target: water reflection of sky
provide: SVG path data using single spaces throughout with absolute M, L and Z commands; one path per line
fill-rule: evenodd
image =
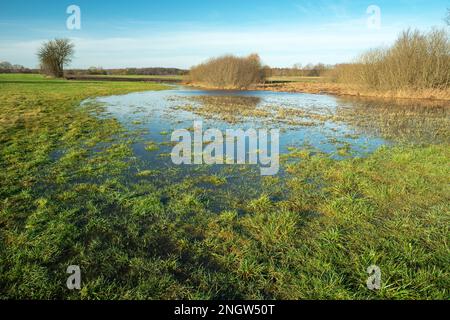
M 423 107 L 399 106 L 377 102 L 343 98 L 326 95 L 321 95 L 259 91 L 206 91 L 174 86 L 174 90 L 144 92 L 125 95 L 97 98 L 94 102 L 100 102 L 104 107 L 101 117 L 114 117 L 120 121 L 124 127 L 140 132 L 141 139 L 133 144 L 133 150 L 138 164 L 130 167 L 127 177 L 132 181 L 149 178 L 156 186 L 206 176 L 219 176 L 227 182 L 222 185 L 211 185 L 197 181 L 196 185 L 211 195 L 208 199 L 210 208 L 218 212 L 230 208 L 230 199 L 238 203 L 244 204 L 257 197 L 263 192 L 268 192 L 267 187 L 261 178 L 259 165 L 244 166 L 208 165 L 175 166 L 172 162 L 170 156 L 173 146 L 170 142 L 172 132 L 177 129 L 192 129 L 195 120 L 203 120 L 203 132 L 209 128 L 218 128 L 224 133 L 226 129 L 280 129 L 280 155 L 295 152 L 296 148 L 311 147 L 326 153 L 337 159 L 349 157 L 364 157 L 383 145 L 392 144 L 399 132 L 404 134 L 409 142 L 431 137 L 433 143 L 441 139 L 448 139 L 448 106 Z M 183 105 L 196 103 L 195 98 L 200 96 L 224 97 L 258 97 L 249 101 L 257 101 L 257 107 L 266 110 L 275 106 L 279 108 L 296 109 L 318 115 L 327 115 L 316 125 L 291 125 L 276 118 L 272 119 L 252 117 L 233 123 L 229 123 L 219 119 L 205 118 L 188 110 L 178 108 Z M 284 196 L 278 192 L 270 193 L 274 201 Z M 149 142 L 158 145 L 155 151 L 146 149 Z M 155 172 L 150 176 L 138 176 L 143 171 Z M 287 173 L 282 167 L 277 176 L 282 177 Z M 287 161 L 297 161 L 298 159 L 288 157 Z M 283 183 L 283 178 L 277 183 Z
M 170 135 L 173 130 L 191 128 L 194 120 L 203 120 L 203 130 L 210 128 L 217 128 L 225 132 L 225 129 L 250 128 L 281 129 L 280 136 L 280 154 L 288 153 L 290 147 L 300 147 L 308 145 L 324 152 L 337 155 L 338 149 L 346 145 L 350 148 L 352 155 L 357 156 L 372 152 L 380 146 L 389 142 L 381 138 L 370 134 L 358 133 L 344 123 L 328 121 L 315 126 L 295 126 L 282 124 L 266 123 L 265 119 L 253 118 L 237 123 L 229 123 L 219 120 L 205 119 L 191 112 L 178 109 L 173 109 L 187 102 L 183 98 L 203 95 L 220 96 L 248 96 L 260 98 L 259 108 L 274 106 L 292 108 L 314 109 L 315 113 L 334 113 L 338 105 L 338 100 L 334 96 L 293 93 L 287 93 L 260 91 L 207 91 L 188 89 L 181 87 L 174 90 L 146 92 L 100 98 L 96 100 L 105 104 L 107 113 L 115 117 L 126 127 L 146 129 L 145 140 L 159 143 L 170 141 Z M 135 147 L 138 154 L 145 155 L 144 146 Z M 170 152 L 171 148 L 167 146 L 160 148 L 159 153 L 165 153 Z

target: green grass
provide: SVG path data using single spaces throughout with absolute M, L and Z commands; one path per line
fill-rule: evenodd
M 177 75 L 84 75 L 82 76 L 92 77 L 96 78 L 94 77 L 119 78 L 140 79 L 155 79 L 176 80 L 185 80 L 187 76 Z
M 28 81 L 39 81 L 54 82 L 52 83 L 59 82 L 65 82 L 65 80 L 61 79 L 46 78 L 41 75 L 37 74 L 0 74 L 0 81 L 4 83 L 6 81 L 10 82 L 13 81 L 17 81 L 21 82 Z M 113 78 L 136 79 L 154 79 L 177 80 L 184 80 L 186 77 L 179 75 L 159 75 L 161 76 L 155 75 L 83 75 L 83 77 L 92 77 L 94 80 L 96 77 L 107 78 Z
M 12 81 L 19 81 L 23 83 L 30 81 L 38 82 L 39 81 L 60 82 L 64 81 L 65 80 L 42 77 L 44 76 L 37 74 L 4 74 L 0 73 L 0 82 L 4 85 L 6 85 Z
M 128 179 L 129 167 L 137 167 L 131 148 L 136 133 L 125 131 L 114 118 L 97 118 L 103 107 L 91 103 L 79 108 L 80 101 L 94 96 L 120 94 L 135 91 L 165 89 L 162 85 L 148 83 L 92 82 L 49 80 L 33 75 L 0 75 L 0 298 L 57 299 L 254 299 L 449 299 L 450 278 L 449 273 L 450 200 L 449 169 L 450 151 L 448 144 L 382 148 L 367 158 L 336 161 L 323 154 L 300 150 L 292 154 L 299 161 L 284 164 L 288 176 L 263 179 L 264 193 L 256 192 L 252 200 L 244 203 L 235 194 L 226 199 L 228 207 L 217 213 L 210 208 L 217 194 L 206 189 L 205 184 L 226 187 L 227 180 L 220 176 L 187 177 L 173 184 L 157 185 L 154 176 L 160 173 L 143 168 L 136 170 L 137 179 Z M 374 263 L 382 270 L 382 289 L 374 292 L 366 288 L 366 268 Z M 82 268 L 82 291 L 66 290 L 67 267 L 74 264 Z M 250 187 L 243 186 L 241 193 L 254 194 Z

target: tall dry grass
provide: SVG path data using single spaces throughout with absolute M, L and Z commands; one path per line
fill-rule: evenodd
M 402 33 L 391 47 L 370 50 L 361 56 L 355 63 L 338 65 L 331 73 L 332 78 L 340 83 L 361 85 L 369 89 L 398 91 L 403 90 L 419 90 L 432 89 L 445 90 L 449 88 L 450 82 L 450 39 L 448 31 L 435 29 L 429 32 L 422 32 L 408 29 Z
M 265 69 L 262 65 L 260 58 L 257 54 L 253 54 L 246 57 L 238 57 L 231 55 L 227 55 L 220 57 L 211 59 L 206 62 L 192 68 L 190 72 L 190 77 L 192 82 L 212 87 L 232 89 L 246 89 L 252 85 L 264 82 L 265 76 Z

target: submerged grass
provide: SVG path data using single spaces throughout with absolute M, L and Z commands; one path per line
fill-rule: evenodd
M 195 96 L 188 99 L 186 99 L 193 103 L 180 106 L 175 108 L 176 109 L 192 112 L 205 118 L 220 120 L 230 123 L 236 123 L 244 121 L 246 119 L 255 117 L 262 118 L 270 117 L 271 113 L 269 110 L 258 108 L 258 104 L 262 101 L 259 97 L 233 96 Z
M 159 90 L 165 87 L 146 83 L 67 82 L 20 76 L 14 79 L 0 75 L 0 166 L 0 298 L 57 299 L 306 299 L 450 299 L 449 250 L 450 202 L 449 169 L 450 149 L 447 143 L 426 146 L 408 145 L 381 149 L 367 158 L 336 161 L 326 155 L 308 150 L 293 150 L 298 161 L 285 163 L 287 176 L 262 179 L 263 193 L 243 184 L 238 193 L 224 194 L 225 208 L 218 213 L 210 209 L 218 194 L 215 188 L 228 186 L 228 177 L 220 174 L 186 177 L 175 183 L 156 184 L 155 176 L 171 174 L 140 168 L 135 175 L 140 179 L 129 181 L 125 172 L 134 165 L 131 147 L 132 134 L 125 131 L 114 119 L 94 117 L 102 108 L 96 105 L 78 106 L 80 101 L 90 96 L 120 94 L 138 90 Z M 66 287 L 66 270 L 69 265 L 79 265 L 82 272 L 82 291 L 69 291 Z M 382 269 L 382 288 L 378 292 L 366 289 L 367 267 L 374 264 Z M 253 195 L 250 201 L 242 200 L 243 193 Z
M 327 106 L 317 104 L 300 106 L 265 105 L 260 97 L 254 96 L 238 96 L 208 95 L 188 97 L 186 103 L 172 109 L 192 112 L 206 119 L 220 120 L 232 124 L 240 123 L 251 120 L 256 120 L 276 126 L 280 126 L 285 129 L 291 127 L 304 127 L 323 126 L 327 123 L 340 123 L 350 127 L 358 133 L 374 135 L 398 142 L 431 143 L 450 143 L 450 103 L 443 101 L 397 100 L 388 99 L 384 100 L 369 98 L 350 99 L 342 98 L 337 99 L 337 106 Z M 355 134 L 355 139 L 359 135 Z

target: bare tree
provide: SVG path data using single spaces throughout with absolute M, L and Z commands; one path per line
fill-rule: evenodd
M 37 54 L 40 61 L 41 69 L 43 73 L 59 78 L 64 76 L 64 66 L 70 63 L 73 57 L 74 53 L 74 44 L 70 40 L 66 39 L 56 39 L 47 42 L 42 45 Z
M 445 19 L 445 20 L 448 26 L 449 25 L 450 27 L 450 8 L 448 8 L 447 11 L 447 15 Z

